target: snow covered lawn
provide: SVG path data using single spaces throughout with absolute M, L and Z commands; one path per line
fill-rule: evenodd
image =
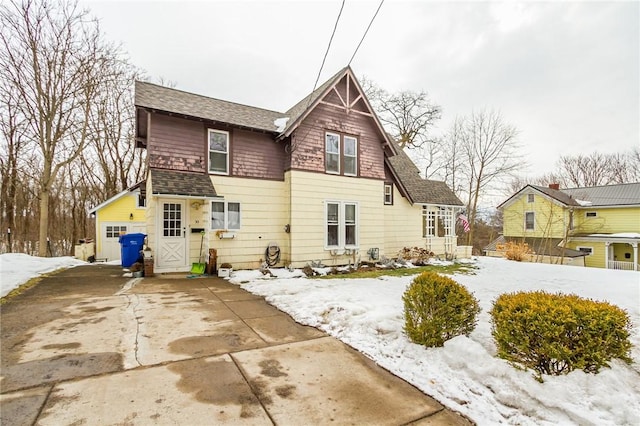
M 14 253 L 0 254 L 0 297 L 4 297 L 14 289 L 25 283 L 34 277 L 63 268 L 67 268 L 87 264 L 86 262 L 70 257 L 55 257 L 51 258 L 30 256 L 26 254 Z
M 298 322 L 320 328 L 362 352 L 390 371 L 408 381 L 446 405 L 468 416 L 479 424 L 508 424 L 531 425 L 550 424 L 640 425 L 640 273 L 634 272 L 515 262 L 491 258 L 479 258 L 477 264 L 479 269 L 475 275 L 453 275 L 454 279 L 467 287 L 479 299 L 482 310 L 476 330 L 468 337 L 457 337 L 447 342 L 443 348 L 425 348 L 410 342 L 403 333 L 403 306 L 401 297 L 413 277 L 382 277 L 374 279 L 338 279 L 324 280 L 301 278 L 300 273 L 290 274 L 284 270 L 274 270 L 275 278 L 263 279 L 259 271 L 237 271 L 232 276 L 231 281 L 256 294 L 266 296 L 267 301 L 293 316 Z M 535 380 L 532 373 L 515 369 L 495 356 L 496 350 L 492 339 L 489 312 L 493 302 L 500 294 L 520 290 L 545 290 L 549 292 L 573 293 L 596 300 L 606 300 L 626 310 L 632 319 L 633 364 L 629 365 L 617 360 L 596 375 L 576 371 L 561 377 L 546 377 L 543 384 Z

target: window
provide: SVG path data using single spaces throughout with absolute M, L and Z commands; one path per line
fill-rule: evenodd
M 344 139 L 344 175 L 355 176 L 357 175 L 357 139 L 353 137 L 345 136 Z
M 225 174 L 229 174 L 229 134 L 228 132 L 209 129 L 208 133 L 209 141 L 209 173 Z
M 534 194 L 527 194 L 527 202 L 530 203 L 534 203 Z
M 240 229 L 241 221 L 241 216 L 240 203 L 236 202 L 218 201 L 213 201 L 211 207 L 211 230 L 224 229 L 236 230 Z
M 140 208 L 145 208 L 146 206 L 146 196 L 145 196 L 140 193 L 139 193 L 137 197 L 137 207 Z
M 332 174 L 342 174 L 346 176 L 358 176 L 358 150 L 357 137 L 342 135 L 335 133 L 325 132 L 325 172 Z
M 178 203 L 163 203 L 163 237 L 182 237 L 182 204 Z
M 578 246 L 577 249 L 579 251 L 585 253 L 590 256 L 593 254 L 593 248 L 591 247 L 584 247 Z
M 106 228 L 106 238 L 119 238 L 120 235 L 126 234 L 127 230 L 127 226 L 117 226 L 107 225 Z
M 385 183 L 384 186 L 384 204 L 387 205 L 392 205 L 393 203 L 393 184 L 391 183 Z
M 585 215 L 586 218 L 592 218 L 597 217 L 597 212 L 595 211 L 589 211 L 591 212 L 586 212 Z
M 329 173 L 333 173 L 340 174 L 340 136 L 336 134 L 326 133 L 326 171 Z
M 525 230 L 534 230 L 535 217 L 535 213 L 533 212 L 526 212 L 525 215 Z
M 357 203 L 351 202 L 338 202 L 330 201 L 325 203 L 326 219 L 326 231 L 325 244 L 326 248 L 345 248 L 357 247 L 358 243 L 358 207 Z

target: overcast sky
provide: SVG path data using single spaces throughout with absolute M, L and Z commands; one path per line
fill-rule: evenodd
M 538 175 L 553 170 L 558 156 L 594 152 L 624 152 L 640 144 L 640 2 L 506 2 L 398 1 L 386 0 L 351 65 L 358 77 L 366 76 L 388 91 L 427 90 L 432 100 L 444 109 L 439 131 L 446 130 L 454 118 L 488 106 L 500 111 L 506 121 L 519 129 L 523 153 L 531 165 L 527 175 Z M 312 90 L 342 1 L 209 1 L 187 2 L 163 1 L 92 1 L 82 1 L 100 21 L 108 39 L 120 43 L 132 61 L 154 81 L 161 77 L 174 83 L 180 90 L 284 112 Z M 347 64 L 380 2 L 347 0 L 319 84 Z

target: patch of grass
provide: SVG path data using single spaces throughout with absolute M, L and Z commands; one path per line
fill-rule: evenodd
M 67 268 L 60 268 L 53 271 L 39 275 L 28 280 L 28 281 L 16 288 L 11 291 L 5 296 L 0 298 L 0 305 L 3 305 L 7 303 L 12 299 L 17 296 L 21 294 L 25 291 L 37 285 L 43 278 L 53 275 Z
M 417 275 L 427 271 L 432 271 L 445 274 L 452 274 L 456 273 L 465 274 L 475 274 L 476 267 L 472 264 L 455 263 L 450 265 L 431 265 L 414 268 L 409 268 L 385 269 L 372 267 L 368 268 L 362 268 L 356 271 L 345 273 L 331 274 L 320 276 L 308 277 L 319 279 L 358 278 L 376 278 L 382 276 L 408 276 Z

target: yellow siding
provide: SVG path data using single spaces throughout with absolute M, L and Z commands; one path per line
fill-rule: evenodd
M 387 205 L 383 206 L 384 212 L 385 249 L 384 254 L 388 257 L 396 257 L 401 249 L 405 247 L 425 247 L 425 240 L 422 236 L 423 229 L 422 205 L 411 205 L 409 201 L 400 194 L 394 184 L 393 205 Z
M 381 211 L 383 204 L 383 181 L 370 179 L 354 178 L 291 170 L 288 174 L 291 184 L 291 252 L 295 254 L 291 264 L 295 266 L 305 266 L 309 260 L 319 260 L 328 265 L 337 265 L 352 262 L 359 257 L 363 260 L 368 259 L 367 251 L 371 248 L 379 248 L 383 253 L 384 245 L 384 216 Z M 325 204 L 327 200 L 335 201 L 358 202 L 358 234 L 359 248 L 357 254 L 331 255 L 330 251 L 324 249 L 325 239 Z
M 290 264 L 289 235 L 285 231 L 285 227 L 289 222 L 289 202 L 286 182 L 254 179 L 236 178 L 225 176 L 211 176 L 217 193 L 227 201 L 240 203 L 241 215 L 241 229 L 235 232 L 235 238 L 229 239 L 220 239 L 210 228 L 210 205 L 205 206 L 202 210 L 202 218 L 208 233 L 207 247 L 216 248 L 218 255 L 218 265 L 226 262 L 231 263 L 234 269 L 258 268 L 265 259 L 265 250 L 270 242 L 274 242 L 281 248 L 281 261 L 279 266 Z M 192 244 L 191 255 L 197 257 L 199 246 L 195 248 Z
M 137 201 L 138 197 L 137 193 L 130 193 L 124 195 L 102 207 L 96 211 L 96 254 L 101 253 L 103 249 L 103 234 L 102 230 L 103 224 L 116 222 L 133 225 L 141 225 L 145 222 L 146 209 L 137 207 Z M 133 213 L 133 219 L 129 216 Z
M 574 233 L 578 233 L 582 234 L 589 233 L 640 233 L 640 207 L 629 207 L 627 208 L 583 208 L 576 210 L 574 218 L 575 224 Z M 596 212 L 597 217 L 586 217 L 586 212 Z
M 604 242 L 596 241 L 570 241 L 567 245 L 567 247 L 576 250 L 580 247 L 592 247 L 592 254 L 584 257 L 585 262 L 585 266 L 590 267 L 606 268 L 606 250 Z
M 503 208 L 503 232 L 505 236 L 517 237 L 558 238 L 563 238 L 568 224 L 568 212 L 561 206 L 540 195 L 535 194 L 533 203 L 527 203 L 527 193 L 520 195 L 518 198 Z M 525 230 L 525 212 L 535 212 L 534 230 Z

